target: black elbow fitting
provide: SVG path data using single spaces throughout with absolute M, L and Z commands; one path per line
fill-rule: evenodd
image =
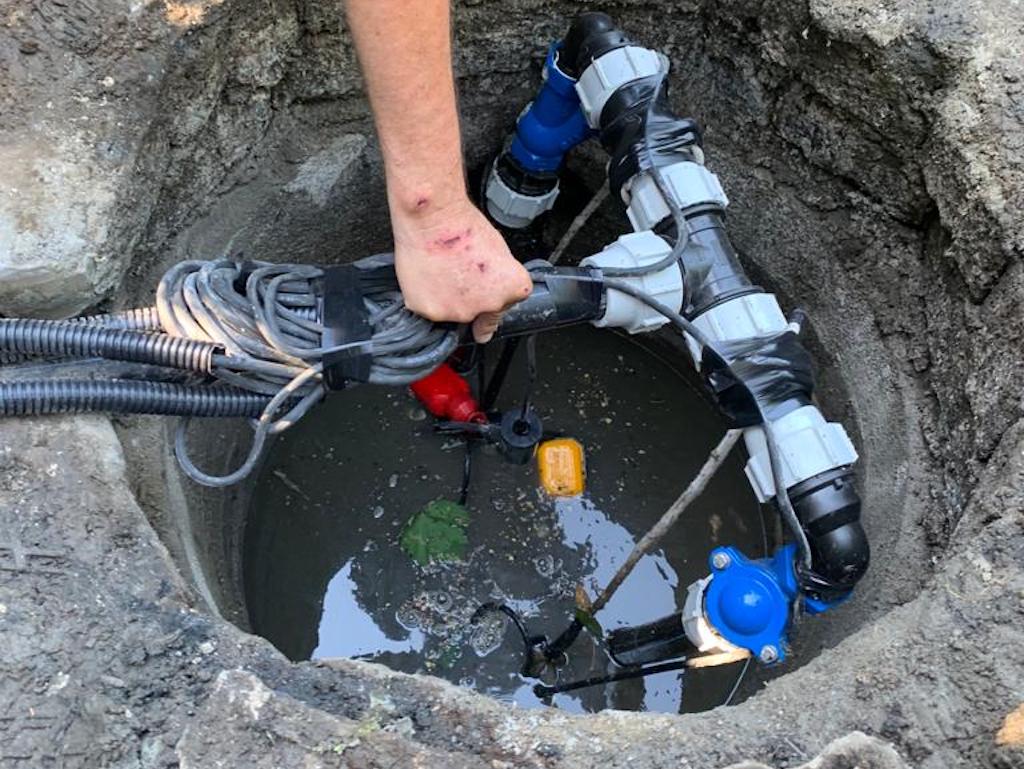
M 592 60 L 608 52 L 631 44 L 631 42 L 608 15 L 598 12 L 586 12 L 579 15 L 573 20 L 562 44 L 560 64 L 565 74 L 577 80 Z
M 663 71 L 621 85 L 608 99 L 601 110 L 599 130 L 600 142 L 609 155 L 608 177 L 611 193 L 619 199 L 622 188 L 631 178 L 653 166 L 662 167 L 682 160 L 697 161 L 702 140 L 700 129 L 695 121 L 677 116 L 668 104 L 668 90 Z M 577 79 L 594 60 L 612 51 L 634 44 L 605 13 L 583 13 L 574 20 L 563 42 L 560 62 L 566 74 Z
M 791 502 L 809 542 L 812 558 L 812 571 L 800 574 L 801 586 L 805 593 L 822 600 L 829 601 L 845 596 L 856 584 L 868 569 L 870 550 L 866 534 L 860 521 L 861 500 L 854 487 L 852 468 L 846 467 L 825 472 L 801 482 L 788 490 Z

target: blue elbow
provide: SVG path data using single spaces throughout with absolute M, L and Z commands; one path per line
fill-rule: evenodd
M 525 171 L 539 173 L 558 171 L 567 153 L 576 146 L 590 137 L 593 132 L 588 126 L 575 89 L 575 81 L 558 68 L 558 45 L 551 47 L 545 66 L 545 80 L 537 96 L 519 119 L 509 152 Z

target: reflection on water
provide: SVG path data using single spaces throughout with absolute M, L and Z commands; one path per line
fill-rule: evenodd
M 320 618 L 318 630 L 319 643 L 311 655 L 313 659 L 336 657 L 357 657 L 380 653 L 423 652 L 424 634 L 417 629 L 405 634 L 403 638 L 391 638 L 376 624 L 371 615 L 362 610 L 357 599 L 357 586 L 351 575 L 354 559 L 350 559 L 329 581 L 323 600 L 323 612 Z
M 502 615 L 491 616 L 475 628 L 468 621 L 481 602 L 500 599 L 522 614 L 531 633 L 559 634 L 572 615 L 575 586 L 582 583 L 593 595 L 607 583 L 637 541 L 688 483 L 724 429 L 713 412 L 679 373 L 629 340 L 590 329 L 573 329 L 540 337 L 536 405 L 548 429 L 578 438 L 587 450 L 587 492 L 582 498 L 553 500 L 539 491 L 535 466 L 511 466 L 488 447 L 475 451 L 466 561 L 419 568 L 397 543 L 402 525 L 430 500 L 457 496 L 464 450 L 458 441 L 436 435 L 413 400 L 403 391 L 367 387 L 337 395 L 275 444 L 254 496 L 246 538 L 245 567 L 247 602 L 253 627 L 291 658 L 362 657 L 408 672 L 428 672 L 529 708 L 538 706 L 530 681 L 519 676 L 524 644 L 515 629 Z M 760 515 L 742 473 L 742 456 L 737 452 L 664 541 L 662 549 L 643 558 L 599 617 L 605 629 L 651 621 L 681 608 L 687 584 L 706 573 L 706 556 L 714 544 L 733 544 L 756 556 L 763 548 Z M 723 701 L 739 673 L 735 666 L 681 677 L 677 672 L 557 696 L 554 704 L 571 711 L 594 711 L 609 707 L 673 712 L 711 707 Z M 608 673 L 607 656 L 586 634 L 575 645 L 560 681 Z M 507 406 L 517 401 L 523 384 L 513 375 L 504 393 Z

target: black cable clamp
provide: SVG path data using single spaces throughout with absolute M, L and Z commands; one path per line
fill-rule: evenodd
M 364 301 L 362 270 L 352 265 L 335 265 L 323 268 L 320 302 L 320 314 L 323 327 L 322 346 L 328 348 L 359 342 L 368 342 L 372 336 L 372 329 L 369 322 L 369 314 Z M 328 390 L 343 390 L 352 382 L 365 382 L 369 380 L 372 362 L 372 354 L 367 345 L 359 345 L 326 353 L 322 358 L 324 384 Z

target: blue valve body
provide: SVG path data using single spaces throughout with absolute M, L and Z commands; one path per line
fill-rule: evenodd
M 791 605 L 801 595 L 795 569 L 796 545 L 791 544 L 780 547 L 771 558 L 750 560 L 733 547 L 714 548 L 709 557 L 713 577 L 705 592 L 704 609 L 708 622 L 726 641 L 759 655 L 768 646 L 775 650 L 774 661 L 784 661 Z M 812 615 L 827 611 L 849 598 L 848 594 L 831 602 L 802 596 L 802 611 Z
M 734 645 L 750 650 L 756 656 L 767 647 L 774 647 L 777 661 L 784 660 L 786 633 L 789 622 L 790 605 L 797 595 L 798 587 L 793 566 L 795 547 L 788 545 L 780 548 L 771 559 L 750 560 L 735 548 L 723 547 L 714 549 L 709 558 L 713 575 L 705 595 L 705 613 L 710 624 L 721 636 Z M 716 568 L 715 561 L 726 564 Z
M 557 66 L 558 44 L 550 49 L 545 65 L 545 77 L 544 82 L 535 99 L 517 121 L 516 131 L 510 146 L 510 153 L 527 172 L 556 172 L 560 167 L 567 152 L 591 136 L 593 132 L 586 123 L 575 88 L 575 81 L 563 73 Z

